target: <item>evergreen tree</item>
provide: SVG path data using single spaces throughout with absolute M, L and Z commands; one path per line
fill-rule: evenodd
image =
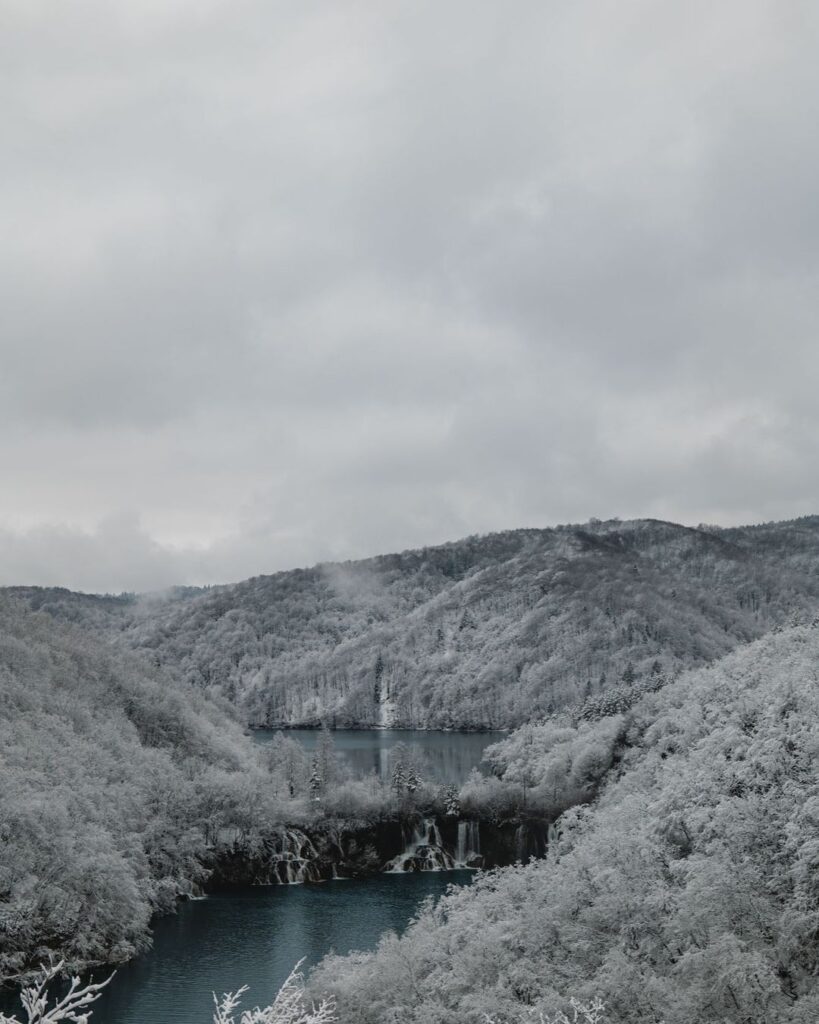
M 459 795 L 457 788 L 453 785 L 448 785 L 444 792 L 444 796 L 445 812 L 447 816 L 460 817 L 461 811 L 461 807 Z
M 321 771 L 320 760 L 318 750 L 312 760 L 311 773 L 309 783 L 309 790 L 313 800 L 319 800 L 324 790 L 324 782 Z
M 400 793 L 406 786 L 406 776 L 403 762 L 399 760 L 393 766 L 391 777 L 391 784 L 396 793 Z
M 324 720 L 319 734 L 316 755 L 319 774 L 323 791 L 330 789 L 336 784 L 338 776 L 338 760 L 332 733 Z
M 384 664 L 381 652 L 379 650 L 374 668 L 374 686 L 373 691 L 374 701 L 376 705 L 380 703 L 382 699 L 382 680 L 384 669 Z

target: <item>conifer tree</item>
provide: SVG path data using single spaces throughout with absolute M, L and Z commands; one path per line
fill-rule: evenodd
M 317 751 L 313 756 L 309 784 L 310 795 L 313 800 L 319 800 L 324 790 L 324 782 L 321 771 L 319 755 Z

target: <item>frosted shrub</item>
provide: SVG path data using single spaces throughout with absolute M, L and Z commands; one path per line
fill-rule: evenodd
M 544 1016 L 541 1012 L 535 1016 L 533 1010 L 525 1017 L 520 1018 L 519 1024 L 605 1024 L 605 1019 L 603 1015 L 604 1005 L 599 999 L 585 1005 L 573 998 L 570 1001 L 570 1016 L 561 1011 L 554 1016 Z M 487 1016 L 485 1020 L 486 1024 L 498 1024 L 494 1018 Z
M 560 1011 L 556 1016 L 547 1018 L 540 1014 L 538 1024 L 606 1024 L 603 1016 L 604 1004 L 598 999 L 588 1004 L 582 1004 L 572 997 L 570 1001 L 571 1011 L 571 1017 Z
M 247 990 L 246 986 L 233 993 L 224 993 L 220 1000 L 213 996 L 215 1007 L 212 1024 L 337 1024 L 334 998 L 325 999 L 316 1007 L 305 1003 L 303 978 L 300 961 L 283 984 L 272 1004 L 264 1009 L 243 1010 L 237 1022 L 235 1015 L 242 996 Z M 24 1021 L 0 1013 L 0 1024 L 88 1024 L 92 1011 L 85 1009 L 96 1000 L 113 975 L 100 984 L 91 983 L 81 988 L 79 977 L 72 978 L 68 992 L 49 1009 L 47 988 L 59 975 L 65 963 L 61 962 L 43 965 L 30 986 L 23 989 L 21 999 L 26 1016 Z
M 80 988 L 80 977 L 72 977 L 68 992 L 49 1009 L 47 988 L 60 974 L 64 966 L 64 960 L 57 963 L 52 962 L 47 965 L 42 965 L 30 986 L 23 988 L 21 995 L 21 1001 L 26 1015 L 25 1024 L 60 1024 L 60 1022 L 72 1022 L 72 1024 L 87 1024 L 91 1012 L 84 1009 L 95 1001 L 104 987 L 111 981 L 112 975 L 105 981 L 97 984 L 92 983 Z M 22 1024 L 16 1017 L 9 1017 L 0 1012 L 0 1024 Z
M 335 1010 L 335 1002 L 332 997 L 322 1000 L 318 1007 L 305 1004 L 303 976 L 299 970 L 303 961 L 299 961 L 280 989 L 273 1003 L 265 1009 L 258 1008 L 242 1011 L 238 1024 L 334 1024 L 338 1020 Z M 219 1001 L 214 993 L 215 1012 L 213 1018 L 213 1024 L 237 1024 L 234 1014 L 247 987 L 246 985 L 234 993 L 225 993 Z

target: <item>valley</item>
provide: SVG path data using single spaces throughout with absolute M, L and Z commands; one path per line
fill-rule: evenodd
M 479 1005 L 501 1017 L 601 994 L 624 1024 L 662 1017 L 671 1024 L 697 1019 L 744 1024 L 762 1009 L 795 1024 L 811 1019 L 817 909 L 814 887 L 817 627 L 819 580 L 819 518 L 741 529 L 689 528 L 643 520 L 514 532 L 345 565 L 268 576 L 225 587 L 150 595 L 93 596 L 46 588 L 9 588 L 0 594 L 0 784 L 0 972 L 10 982 L 48 955 L 66 958 L 73 968 L 132 963 L 99 1003 L 119 1020 L 192 1022 L 208 972 L 220 979 L 208 942 L 224 942 L 225 964 L 246 964 L 247 980 L 276 963 L 258 998 L 303 955 L 316 965 L 309 991 L 335 997 L 346 1021 L 385 1024 L 405 982 L 400 964 L 413 963 L 413 1021 L 425 1020 L 441 1002 L 452 1024 L 470 1024 Z M 743 978 L 740 987 L 701 966 L 686 980 L 683 965 L 720 959 Z M 514 959 L 496 958 L 509 933 L 517 935 Z M 449 963 L 446 985 L 431 966 L 440 957 Z M 370 979 L 384 975 L 389 984 L 377 993 Z M 474 962 L 494 957 L 476 977 Z

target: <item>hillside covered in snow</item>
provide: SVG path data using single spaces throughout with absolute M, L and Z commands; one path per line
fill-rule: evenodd
M 374 953 L 327 959 L 312 979 L 314 991 L 336 993 L 343 1021 L 472 1024 L 487 1014 L 500 1022 L 530 1020 L 568 1006 L 569 997 L 604 1000 L 607 1019 L 622 1024 L 763 1024 L 813 1024 L 819 1017 L 819 624 L 778 631 L 709 667 L 684 673 L 675 683 L 644 697 L 624 715 L 558 728 L 552 724 L 522 730 L 500 745 L 494 760 L 510 782 L 527 770 L 542 801 L 574 771 L 576 785 L 586 781 L 597 797 L 562 814 L 546 859 L 488 874 L 424 910 L 402 938 L 387 934 Z
M 10 597 L 0 597 L 0 978 L 14 974 L 52 952 L 75 963 L 124 960 L 147 945 L 150 915 L 173 909 L 179 897 L 195 892 L 207 877 L 214 837 L 225 827 L 255 829 L 275 813 L 268 777 L 256 765 L 255 751 L 229 709 L 197 691 L 164 676 L 137 654 L 103 642 L 89 631 L 29 610 Z
M 58 616 L 72 617 L 149 652 L 155 662 L 195 687 L 231 700 L 249 723 L 272 726 L 328 722 L 337 726 L 395 725 L 428 728 L 509 728 L 619 689 L 711 662 L 778 625 L 812 616 L 819 597 L 819 518 L 742 529 L 690 528 L 651 520 L 598 522 L 540 530 L 519 530 L 398 554 L 271 575 L 202 591 L 182 590 L 163 597 L 99 600 L 53 591 L 23 591 L 30 602 Z

